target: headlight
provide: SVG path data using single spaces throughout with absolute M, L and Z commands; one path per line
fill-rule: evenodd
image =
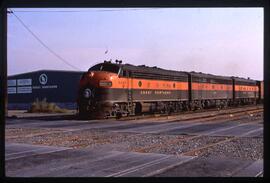
M 110 81 L 100 81 L 99 84 L 99 86 L 104 87 L 111 87 L 112 86 L 112 82 Z
M 88 89 L 88 88 L 84 90 L 83 95 L 85 98 L 90 98 L 91 94 L 92 93 L 90 89 Z

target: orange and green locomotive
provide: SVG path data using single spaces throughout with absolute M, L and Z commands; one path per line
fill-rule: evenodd
M 104 61 L 104 63 L 97 64 L 90 68 L 88 72 L 84 73 L 80 81 L 77 101 L 78 105 L 79 115 L 84 116 L 97 118 L 104 117 L 119 117 L 129 115 L 138 115 L 145 112 L 154 113 L 164 113 L 179 112 L 185 110 L 193 110 L 212 107 L 225 107 L 233 105 L 250 104 L 255 104 L 263 98 L 262 92 L 263 82 L 243 78 L 218 76 L 209 74 L 167 70 L 155 67 L 148 67 L 144 65 L 136 66 L 128 64 L 123 64 L 119 61 L 112 63 L 108 61 Z

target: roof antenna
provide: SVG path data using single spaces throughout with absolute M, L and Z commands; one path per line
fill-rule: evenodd
M 106 49 L 104 53 L 105 54 L 109 53 L 108 52 L 108 46 L 106 46 Z

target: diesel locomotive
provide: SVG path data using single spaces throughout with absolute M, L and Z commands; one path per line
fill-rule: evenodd
M 128 64 L 122 64 L 122 61 L 116 60 L 116 63 L 106 61 L 95 65 L 82 75 L 79 85 L 78 96 L 77 100 L 79 116 L 96 118 L 117 117 L 132 115 L 139 115 L 145 112 L 154 113 L 165 113 L 178 112 L 186 110 L 194 110 L 213 107 L 225 108 L 227 106 L 251 104 L 256 104 L 262 101 L 263 97 L 263 81 L 259 81 L 235 77 L 227 77 L 195 72 L 188 72 L 167 70 L 155 67 L 150 67 L 143 65 L 136 66 Z

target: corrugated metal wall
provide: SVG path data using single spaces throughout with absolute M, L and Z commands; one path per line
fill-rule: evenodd
M 72 109 L 76 109 L 76 102 L 78 86 L 80 78 L 83 73 L 84 72 L 62 71 L 43 70 L 39 71 L 27 73 L 10 76 L 8 78 L 8 109 L 28 109 L 32 103 L 37 99 L 42 100 L 46 98 L 48 102 L 52 102 L 57 104 L 61 107 Z

